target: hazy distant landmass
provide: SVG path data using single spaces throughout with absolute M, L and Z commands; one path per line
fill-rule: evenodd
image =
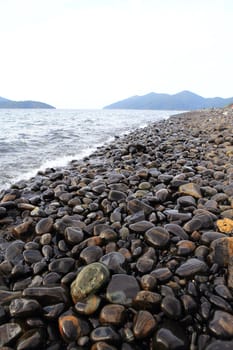
M 152 92 L 142 96 L 137 95 L 114 103 L 110 105 L 104 107 L 104 109 L 144 109 L 167 110 L 193 110 L 207 108 L 220 108 L 225 106 L 233 102 L 233 97 L 229 98 L 223 98 L 219 97 L 211 98 L 205 98 L 192 92 L 188 91 L 183 91 L 173 95 L 162 93 L 158 93 Z
M 12 109 L 19 108 L 28 109 L 26 108 L 45 109 L 54 109 L 55 107 L 45 103 L 37 101 L 29 101 L 31 100 L 25 101 L 15 101 L 0 97 L 0 108 Z

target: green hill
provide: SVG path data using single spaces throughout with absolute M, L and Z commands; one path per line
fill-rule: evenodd
M 26 100 L 27 101 L 15 101 L 0 97 L 0 108 L 11 109 L 18 109 L 16 108 L 25 109 L 31 108 L 34 109 L 53 109 L 56 108 L 48 104 L 42 102 Z
M 191 110 L 207 108 L 218 108 L 223 107 L 233 102 L 233 97 L 229 98 L 222 98 L 218 97 L 212 98 L 205 98 L 189 91 L 182 91 L 182 92 L 172 95 L 162 93 L 158 93 L 152 92 L 148 94 L 141 96 L 133 96 L 129 98 L 119 101 L 105 107 L 105 109 L 139 109 L 172 110 Z

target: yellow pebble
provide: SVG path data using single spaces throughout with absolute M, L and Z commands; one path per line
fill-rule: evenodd
M 225 233 L 233 233 L 233 220 L 232 220 L 228 218 L 223 218 L 225 219 L 221 219 L 217 221 L 217 226 L 220 231 L 220 232 Z

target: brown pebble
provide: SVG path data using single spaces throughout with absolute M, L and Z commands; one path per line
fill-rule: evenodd
M 133 331 L 136 339 L 140 339 L 145 338 L 151 334 L 155 329 L 157 325 L 157 322 L 150 312 L 143 310 L 142 311 L 138 311 L 135 317 L 134 316 L 133 327 Z

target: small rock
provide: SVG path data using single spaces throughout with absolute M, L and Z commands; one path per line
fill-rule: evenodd
M 218 228 L 220 232 L 227 233 L 233 233 L 233 220 L 228 218 L 224 218 L 224 219 L 217 220 L 217 224 L 216 222 Z
M 169 240 L 169 234 L 167 230 L 162 227 L 157 226 L 146 231 L 145 235 L 145 239 L 147 243 L 151 244 L 152 246 L 156 248 L 160 248 L 166 246 Z
M 233 337 L 233 315 L 227 312 L 217 310 L 216 312 L 215 310 L 214 316 L 212 320 L 209 325 L 210 330 L 211 330 L 216 337 L 225 339 Z
M 151 334 L 155 329 L 157 324 L 157 322 L 150 312 L 143 310 L 142 311 L 138 311 L 135 317 L 134 316 L 133 327 L 133 332 L 135 336 L 136 339 L 140 339 L 145 338 Z
M 77 302 L 75 305 L 75 310 L 79 313 L 85 315 L 90 315 L 96 312 L 96 311 L 99 307 L 101 300 L 101 298 L 100 297 L 93 294 L 91 296 L 90 294 L 87 298 Z
M 16 323 L 5 323 L 5 324 L 0 326 L 0 346 L 2 347 L 7 345 L 14 340 L 22 333 L 22 329 L 20 325 Z
M 50 217 L 46 218 L 41 219 L 38 223 L 37 223 L 35 228 L 36 234 L 41 235 L 45 233 L 47 233 L 51 232 L 51 230 L 53 226 L 53 219 Z
M 186 183 L 188 184 L 184 184 L 180 186 L 179 187 L 179 192 L 183 194 L 191 196 L 198 199 L 202 197 L 201 191 L 200 188 L 197 184 L 193 183 Z
M 181 277 L 190 277 L 198 273 L 202 273 L 207 271 L 208 267 L 207 267 L 206 263 L 198 259 L 194 258 L 190 258 L 184 263 L 180 265 L 181 266 L 176 269 L 176 274 L 177 274 Z
M 127 306 L 131 305 L 133 300 L 140 289 L 137 281 L 135 277 L 130 275 L 120 274 L 116 274 L 112 276 L 111 280 L 108 285 L 107 289 L 106 296 L 109 302 L 116 304 L 126 305 Z
M 90 294 L 94 293 L 98 290 L 106 283 L 109 278 L 109 271 L 106 265 L 103 264 L 98 262 L 96 262 L 91 264 L 84 267 L 78 274 L 75 280 L 72 282 L 71 287 L 71 295 L 73 300 L 75 304 L 79 301 L 85 298 Z
M 115 304 L 108 304 L 103 307 L 100 313 L 99 319 L 100 319 L 101 324 L 108 324 L 115 325 L 119 325 L 123 322 L 125 315 L 125 308 L 123 305 Z

